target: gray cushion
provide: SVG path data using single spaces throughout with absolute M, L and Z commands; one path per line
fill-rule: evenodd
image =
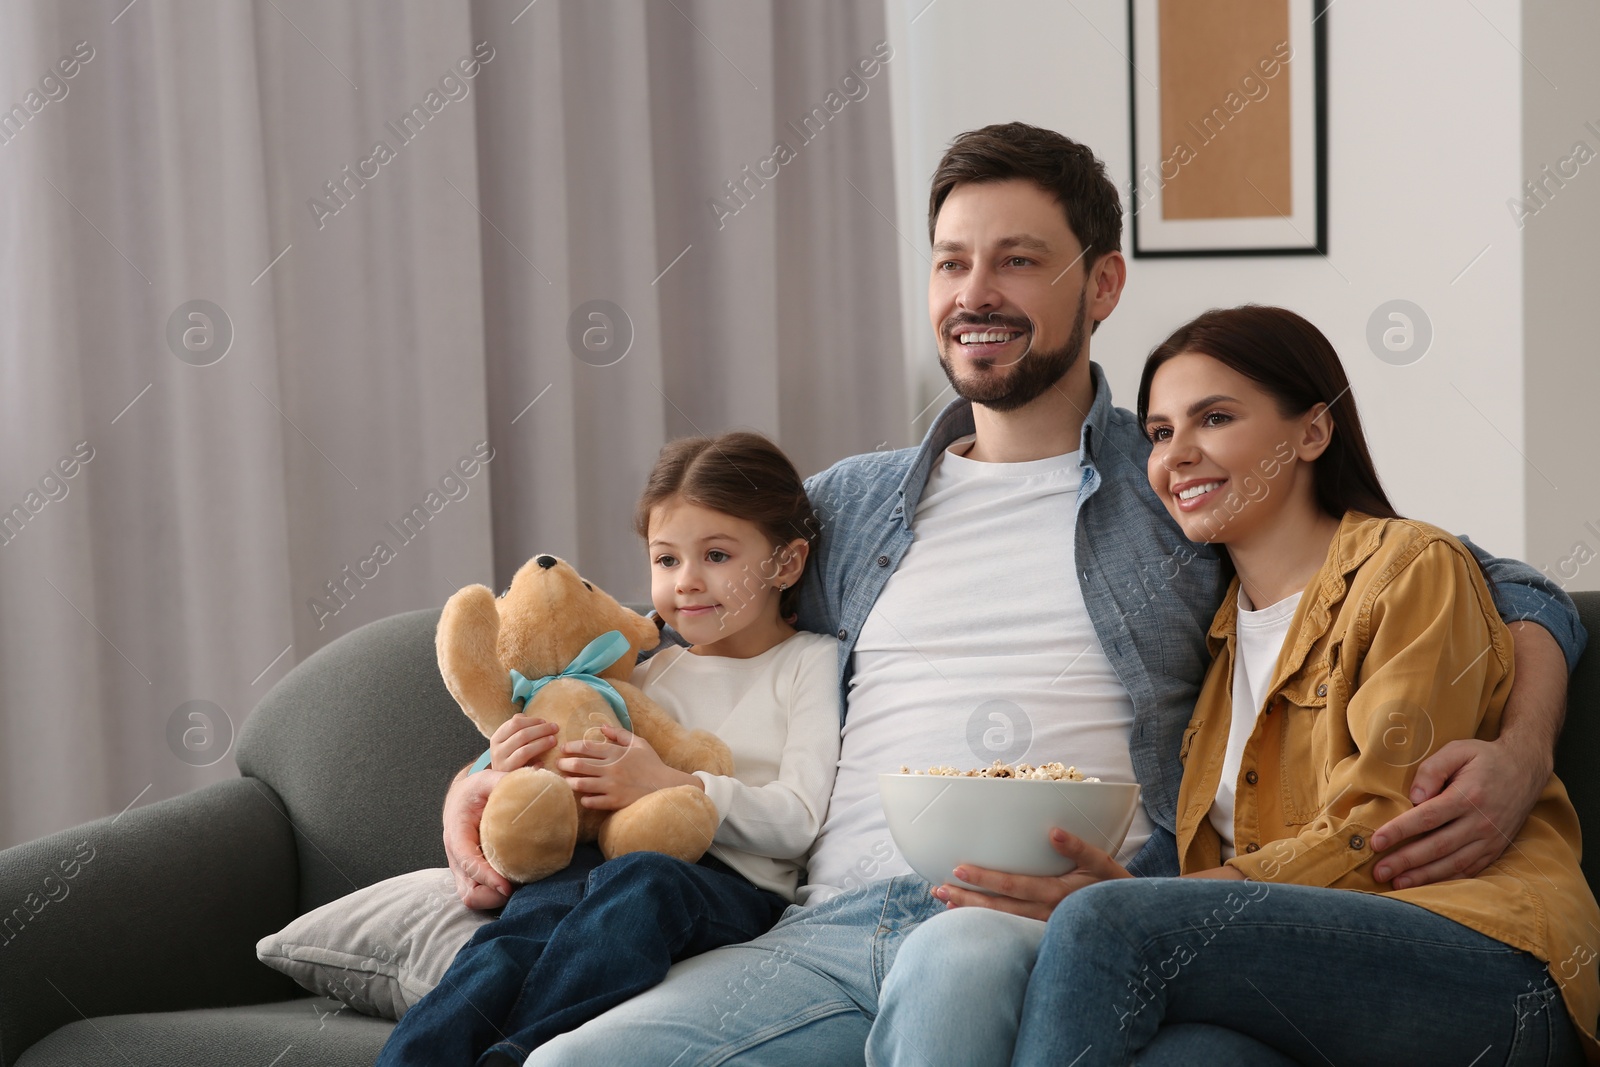
M 372 883 L 414 870 L 445 866 L 441 818 L 443 799 L 454 773 L 481 753 L 487 744 L 444 687 L 437 665 L 434 636 L 440 609 L 423 609 L 370 623 L 319 650 L 278 682 L 249 716 L 238 741 L 237 760 L 242 774 L 262 779 L 282 798 L 294 828 L 299 862 L 299 911 L 303 913 Z
M 18 1067 L 123 1067 L 167 1064 L 188 1067 L 304 1067 L 371 1067 L 395 1024 L 361 1015 L 329 998 L 308 998 L 268 1004 L 133 1015 L 113 1015 L 75 1022 L 58 1029 L 27 1050 L 17 1061 Z

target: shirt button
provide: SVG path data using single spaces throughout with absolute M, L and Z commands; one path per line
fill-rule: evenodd
M 1256 785 L 1258 781 L 1258 776 L 1256 770 L 1249 770 L 1245 776 L 1245 781 L 1252 786 Z
M 903 510 L 903 506 L 896 506 L 894 509 L 894 513 L 897 514 L 901 513 Z
M 877 557 L 877 565 L 881 567 L 887 566 L 890 561 L 888 555 L 881 555 Z
M 1327 694 L 1327 684 L 1319 684 L 1316 691 L 1316 695 L 1320 697 L 1325 697 Z
M 848 633 L 847 629 L 841 628 L 838 632 L 837 636 L 839 640 L 846 640 Z
M 1364 847 L 1365 843 L 1363 836 L 1359 835 L 1353 835 L 1349 840 L 1349 847 L 1353 850 L 1359 851 Z
M 1259 845 L 1253 842 L 1248 844 L 1245 849 L 1245 853 L 1253 853 L 1259 850 Z

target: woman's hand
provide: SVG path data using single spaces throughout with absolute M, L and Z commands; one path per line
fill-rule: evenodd
M 498 771 L 509 771 L 538 763 L 546 753 L 555 747 L 558 725 L 519 712 L 497 728 L 491 738 L 491 769 Z
M 571 776 L 568 781 L 583 807 L 604 810 L 617 810 L 659 789 L 686 784 L 704 788 L 698 777 L 666 766 L 648 742 L 619 727 L 603 726 L 598 729 L 605 740 L 584 739 L 564 745 L 566 757 L 557 761 L 557 768 Z
M 933 894 L 950 908 L 976 906 L 1047 921 L 1055 907 L 1070 894 L 1087 885 L 1111 879 L 1134 877 L 1107 853 L 1088 844 L 1076 836 L 1058 828 L 1050 832 L 1049 839 L 1056 851 L 1076 864 L 1073 870 L 1062 876 L 1034 876 L 1009 874 L 965 864 L 955 868 L 954 875 L 961 880 L 991 891 L 991 895 L 947 883 L 934 889 Z

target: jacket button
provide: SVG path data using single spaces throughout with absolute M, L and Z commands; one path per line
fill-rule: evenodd
M 1327 694 L 1327 684 L 1319 684 L 1316 691 L 1316 695 L 1320 697 L 1325 697 Z
M 1353 835 L 1349 840 L 1349 847 L 1353 850 L 1359 851 L 1364 847 L 1365 843 L 1363 836 L 1359 835 Z
M 842 641 L 847 639 L 848 632 L 847 629 L 841 628 L 837 635 L 838 639 Z
M 1252 786 L 1256 785 L 1258 781 L 1258 776 L 1256 770 L 1249 770 L 1245 776 L 1245 781 Z
M 877 557 L 877 565 L 881 567 L 887 566 L 890 561 L 888 555 L 881 555 Z
M 1259 845 L 1253 842 L 1248 844 L 1245 848 L 1245 853 L 1253 853 L 1259 850 Z

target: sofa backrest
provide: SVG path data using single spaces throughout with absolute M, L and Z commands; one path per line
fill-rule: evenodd
M 240 771 L 269 785 L 286 805 L 295 833 L 299 863 L 299 906 L 302 913 L 379 880 L 422 868 L 445 866 L 441 818 L 443 800 L 454 774 L 483 751 L 487 744 L 445 688 L 437 664 L 434 636 L 440 609 L 425 609 L 384 618 L 344 635 L 294 667 L 262 700 L 243 725 L 236 752 Z
M 1581 592 L 1572 594 L 1589 637 L 1587 648 L 1571 678 L 1569 686 L 1566 724 L 1557 747 L 1555 770 L 1570 794 L 1584 832 L 1583 869 L 1592 891 L 1600 897 L 1600 775 L 1596 772 L 1600 759 L 1600 592 Z

